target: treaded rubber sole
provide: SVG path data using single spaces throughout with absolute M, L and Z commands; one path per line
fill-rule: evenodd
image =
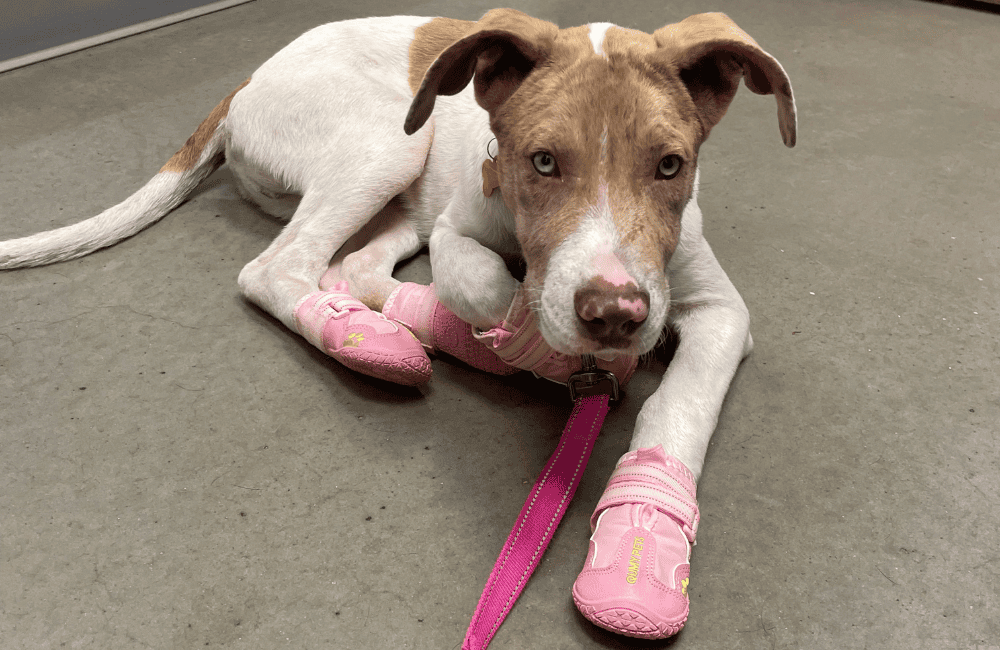
M 581 603 L 574 593 L 574 602 L 581 613 L 590 621 L 599 627 L 618 634 L 630 637 L 644 639 L 663 639 L 677 634 L 683 627 L 687 617 L 683 620 L 676 624 L 662 624 L 658 626 L 640 613 L 626 607 L 611 607 L 599 611 L 594 607 Z
M 405 386 L 415 386 L 429 381 L 432 373 L 430 360 L 426 357 L 416 356 L 410 359 L 396 360 L 384 354 L 369 350 L 349 349 L 339 350 L 339 361 L 345 366 L 357 372 L 380 379 Z

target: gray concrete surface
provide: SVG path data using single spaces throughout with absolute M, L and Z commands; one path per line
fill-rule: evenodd
M 735 378 L 698 488 L 703 521 L 693 559 L 691 620 L 672 642 L 641 643 L 603 633 L 578 616 L 568 593 L 587 549 L 587 519 L 618 456 L 626 450 L 636 412 L 663 369 L 658 361 L 642 369 L 606 425 L 580 490 L 543 562 L 492 648 L 965 649 L 1000 647 L 1000 567 L 998 445 L 1000 101 L 1000 15 L 916 1 L 854 3 L 829 0 L 513 4 L 565 25 L 604 20 L 648 30 L 707 9 L 726 11 L 787 67 L 800 110 L 799 146 L 786 151 L 778 137 L 773 100 L 742 91 L 701 154 L 706 235 L 751 308 L 756 348 Z M 437 359 L 432 383 L 416 391 L 373 382 L 343 369 L 239 297 L 235 275 L 278 233 L 279 225 L 234 199 L 224 168 L 188 203 L 140 236 L 77 262 L 0 274 L 0 640 L 1 648 L 458 648 L 478 595 L 522 500 L 557 439 L 569 406 L 560 390 L 521 376 L 498 380 Z M 261 1 L 0 76 L 0 236 L 5 239 L 77 221 L 123 199 L 156 172 L 214 105 L 274 52 L 312 25 L 353 16 L 403 13 L 476 18 L 489 7 L 482 3 Z M 427 258 L 419 258 L 401 273 L 427 280 Z

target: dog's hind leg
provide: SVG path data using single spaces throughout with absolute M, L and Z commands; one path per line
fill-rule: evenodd
M 366 227 L 378 227 L 380 218 L 390 215 L 395 219 L 400 216 L 395 208 L 385 209 L 391 200 L 409 186 L 422 172 L 433 133 L 432 126 L 407 138 L 400 129 L 397 136 L 384 132 L 357 136 L 351 147 L 357 157 L 329 155 L 317 161 L 313 172 L 317 178 L 307 184 L 292 218 L 279 235 L 263 253 L 244 267 L 239 276 L 239 286 L 247 298 L 267 311 L 293 331 L 297 331 L 295 309 L 303 297 L 320 289 L 320 280 L 329 267 L 331 260 L 345 244 Z M 329 142 L 322 150 L 341 146 Z
M 424 244 L 409 218 L 401 200 L 398 196 L 392 200 L 337 252 L 320 281 L 320 288 L 326 290 L 331 289 L 343 281 L 347 282 L 351 295 L 373 310 L 380 311 L 389 295 L 401 283 L 391 276 L 397 263 L 416 254 Z
M 389 218 L 388 233 L 395 233 L 402 217 L 396 205 L 386 210 L 388 203 L 421 175 L 432 135 L 432 128 L 410 137 L 371 133 L 353 145 L 362 158 L 332 157 L 320 161 L 327 168 L 316 170 L 321 181 L 309 183 L 288 225 L 262 254 L 243 268 L 238 281 L 244 295 L 324 352 L 359 372 L 406 384 L 420 383 L 430 377 L 430 363 L 421 346 L 409 333 L 352 297 L 345 286 L 322 292 L 320 282 L 334 255 L 364 228 L 373 227 L 376 244 L 385 240 L 377 237 L 382 218 Z M 402 254 L 419 246 L 411 237 L 404 242 Z M 376 296 L 385 292 L 377 287 L 369 292 Z M 391 269 L 381 279 L 391 281 Z
M 326 290 L 321 290 L 321 278 L 328 269 L 331 257 L 367 223 L 373 213 L 379 214 L 385 206 L 384 199 L 375 204 L 346 206 L 330 197 L 317 197 L 306 193 L 288 226 L 264 253 L 245 267 L 239 277 L 240 286 L 247 298 L 265 309 L 320 350 L 355 371 L 404 385 L 414 385 L 427 381 L 431 374 L 430 361 L 421 344 L 406 329 L 366 306 L 351 295 L 346 282 L 335 284 Z

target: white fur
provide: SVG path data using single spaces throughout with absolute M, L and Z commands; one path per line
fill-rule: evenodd
M 608 29 L 614 26 L 612 23 L 593 23 L 589 25 L 590 31 L 589 35 L 594 52 L 602 57 L 606 57 L 603 47 L 604 40 Z

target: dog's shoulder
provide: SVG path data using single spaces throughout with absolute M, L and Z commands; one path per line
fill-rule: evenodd
M 441 52 L 474 29 L 477 22 L 441 17 L 399 16 L 386 16 L 353 19 L 328 23 L 315 27 L 304 33 L 276 54 L 258 71 L 258 75 L 273 67 L 278 67 L 283 74 L 289 69 L 325 67 L 345 63 L 357 70 L 386 66 L 404 75 L 412 93 L 416 92 L 427 70 Z

